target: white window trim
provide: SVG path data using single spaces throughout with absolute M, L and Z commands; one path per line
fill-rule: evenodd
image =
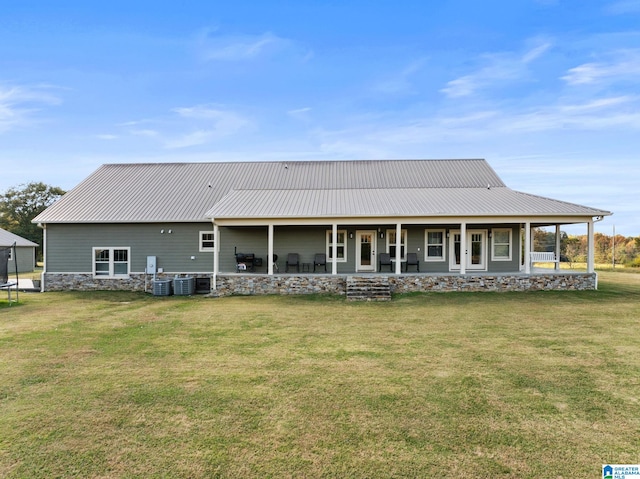
M 446 262 L 446 229 L 425 229 L 425 245 L 424 262 Z M 442 256 L 437 257 L 433 256 L 429 256 L 429 249 L 428 234 L 433 232 L 441 233 L 442 237 L 442 243 L 438 245 L 442 246 Z
M 396 245 L 395 241 L 391 241 L 391 237 L 395 235 L 397 229 L 388 229 L 386 232 L 386 253 L 390 253 L 390 247 Z M 401 233 L 401 251 L 404 250 L 404 254 L 401 258 L 401 261 L 406 261 L 407 245 L 407 230 L 402 228 Z M 390 259 L 395 260 L 395 255 Z
M 337 258 L 335 262 L 342 263 L 347 262 L 347 230 L 337 230 L 337 234 L 338 238 L 342 233 L 344 239 L 344 243 L 336 243 L 337 247 L 343 246 L 344 258 Z M 332 260 L 331 254 L 332 252 L 332 230 L 326 230 L 326 255 L 327 261 L 329 264 Z
M 116 279 L 129 278 L 131 269 L 131 251 L 130 247 L 108 247 L 93 247 L 92 250 L 92 259 L 91 257 L 92 265 L 93 277 L 101 279 Z M 96 274 L 96 257 L 95 259 L 96 250 L 109 250 L 109 275 L 100 275 Z M 114 274 L 114 250 L 127 250 L 127 274 Z
M 491 230 L 491 260 L 496 262 L 503 261 L 512 261 L 513 253 L 513 228 L 495 228 Z M 508 241 L 509 249 L 509 256 L 497 256 L 495 250 L 496 243 L 495 240 L 495 236 L 496 232 L 508 232 L 509 238 L 509 243 Z M 503 245 L 508 243 L 499 243 L 498 245 Z
M 199 234 L 199 251 L 202 252 L 214 252 L 215 250 L 215 238 L 214 231 L 210 230 L 212 231 L 200 231 Z M 206 241 L 212 241 L 214 246 L 210 247 L 206 247 L 202 245 Z M 209 234 L 212 236 L 212 240 L 204 240 L 203 235 L 206 235 L 204 234 Z

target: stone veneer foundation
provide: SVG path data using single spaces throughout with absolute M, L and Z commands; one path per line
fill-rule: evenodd
M 527 274 L 440 274 L 436 275 L 424 274 L 385 275 L 394 294 L 420 292 L 492 291 L 496 292 L 554 290 L 597 290 L 597 273 L 556 272 L 544 273 L 537 273 Z M 264 295 L 269 294 L 288 295 L 311 294 L 345 294 L 347 275 L 296 275 L 280 274 L 274 275 L 222 274 L 217 276 L 217 288 L 211 296 L 250 295 Z M 96 279 L 90 274 L 76 274 L 46 273 L 43 276 L 44 284 L 44 291 L 64 291 L 68 290 L 83 291 L 108 290 L 152 291 L 151 279 L 143 274 L 137 275 L 133 274 L 127 279 Z M 160 279 L 172 279 L 175 275 L 156 276 Z M 362 276 L 375 279 L 375 273 Z M 196 275 L 201 278 L 207 275 Z

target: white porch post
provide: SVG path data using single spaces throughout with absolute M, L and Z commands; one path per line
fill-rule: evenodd
M 273 256 L 274 236 L 274 225 L 270 223 L 268 226 L 268 260 L 267 258 L 268 266 L 268 276 L 272 276 L 274 272 Z
M 467 250 L 466 227 L 466 223 L 462 222 L 460 229 L 460 274 L 462 275 L 466 274 Z
M 402 264 L 401 261 L 401 234 L 402 230 L 401 227 L 401 223 L 397 223 L 396 226 L 396 244 L 395 242 L 396 251 L 395 274 L 401 274 L 401 268 Z
M 531 254 L 530 256 L 531 248 L 531 223 L 526 221 L 524 229 L 525 240 L 524 249 L 524 270 L 526 274 L 531 274 L 531 260 L 530 262 Z
M 555 269 L 557 272 L 560 268 L 560 263 L 561 241 L 561 234 L 560 225 L 556 224 L 555 234 L 556 244 L 555 248 L 556 258 Z
M 594 224 L 593 220 L 590 220 L 587 225 L 588 227 L 588 240 L 587 263 L 587 273 L 593 273 L 595 270 L 595 259 Z
M 332 224 L 332 260 L 331 265 L 332 271 L 332 275 L 336 275 L 337 273 L 337 223 Z M 346 242 L 346 237 L 345 240 Z
M 214 221 L 213 226 L 214 247 L 213 262 L 213 275 L 212 279 L 211 290 L 214 291 L 217 289 L 217 277 L 219 270 L 219 228 L 218 226 Z

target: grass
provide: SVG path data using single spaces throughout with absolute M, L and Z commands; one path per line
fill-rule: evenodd
M 411 294 L 385 304 L 349 303 L 338 297 L 234 297 L 218 299 L 151 296 L 133 293 L 22 293 L 18 305 L 0 306 L 0 476 L 8 478 L 135 478 L 452 477 L 496 478 L 597 477 L 603 463 L 640 463 L 640 334 L 640 274 L 601 273 L 598 292 Z

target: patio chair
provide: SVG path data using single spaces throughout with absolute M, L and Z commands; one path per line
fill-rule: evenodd
M 419 272 L 419 262 L 418 257 L 416 253 L 407 253 L 406 259 L 405 270 L 406 271 L 408 271 L 409 266 L 416 266 L 417 272 Z
M 274 270 L 279 272 L 278 263 L 277 265 L 278 256 L 277 254 L 273 254 L 272 258 L 273 268 Z
M 327 271 L 326 266 L 326 254 L 315 254 L 314 261 L 313 271 L 315 272 L 316 270 L 316 266 L 324 266 L 324 271 L 326 272 Z
M 379 271 L 382 271 L 382 267 L 384 266 L 388 266 L 389 267 L 389 271 L 393 271 L 393 268 L 390 254 L 388 253 L 380 253 L 379 256 Z
M 298 253 L 289 253 L 287 257 L 285 269 L 285 272 L 288 272 L 289 268 L 289 267 L 293 267 L 295 266 L 298 274 L 300 270 L 299 255 Z

